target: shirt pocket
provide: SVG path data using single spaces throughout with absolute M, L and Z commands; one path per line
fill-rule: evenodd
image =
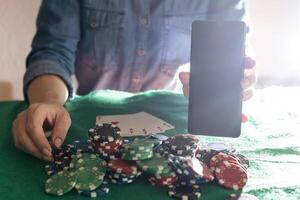
M 111 69 L 116 67 L 118 62 L 117 59 L 117 53 L 120 43 L 120 33 L 123 27 L 124 21 L 124 17 L 123 0 L 116 0 L 112 1 L 108 0 L 86 0 L 88 1 L 83 1 L 81 17 L 82 19 L 82 33 L 81 38 L 84 52 L 81 53 L 85 54 L 89 54 L 88 58 L 93 58 L 94 62 L 93 66 L 99 71 Z
M 190 62 L 191 36 L 191 26 L 193 21 L 198 20 L 205 20 L 207 15 L 208 0 L 166 0 L 164 3 L 164 23 L 165 21 L 163 44 L 164 42 L 163 58 L 162 67 L 162 71 L 171 75 L 175 73 L 179 66 L 184 64 Z

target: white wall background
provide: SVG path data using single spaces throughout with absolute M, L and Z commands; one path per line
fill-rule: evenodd
M 300 0 L 248 0 L 250 4 L 250 12 L 252 20 L 253 30 L 252 42 L 256 53 L 258 70 L 260 75 L 259 85 L 272 84 L 287 84 L 291 85 L 300 84 Z M 25 69 L 25 58 L 30 49 L 30 45 L 35 29 L 35 20 L 39 6 L 41 0 L 0 0 L 0 100 L 15 99 L 22 99 L 22 80 Z

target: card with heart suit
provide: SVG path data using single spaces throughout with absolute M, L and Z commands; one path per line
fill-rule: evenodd
M 113 115 L 97 116 L 96 119 L 96 124 L 103 123 L 110 123 L 114 124 L 120 128 L 122 133 L 122 137 L 145 135 L 153 134 L 158 133 L 163 133 L 168 130 L 175 128 L 173 125 L 150 114 L 145 112 L 138 112 L 140 113 L 129 114 Z

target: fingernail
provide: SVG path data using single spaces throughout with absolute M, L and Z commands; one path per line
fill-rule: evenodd
M 51 156 L 52 157 L 47 156 L 43 156 L 43 160 L 51 162 L 52 160 L 53 162 L 53 157 Z
M 42 151 L 45 156 L 50 157 L 52 156 L 51 151 L 49 149 L 45 148 L 42 150 Z
M 61 146 L 62 142 L 61 138 L 57 137 L 54 142 L 55 146 L 58 148 Z

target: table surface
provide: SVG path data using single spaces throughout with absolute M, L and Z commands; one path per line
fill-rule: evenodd
M 265 90 L 260 90 L 254 99 L 244 104 L 244 111 L 249 114 L 249 122 L 243 125 L 243 130 L 240 138 L 221 138 L 201 136 L 202 143 L 212 142 L 231 142 L 238 151 L 250 159 L 249 180 L 243 191 L 254 195 L 262 200 L 275 199 L 300 199 L 300 155 L 300 133 L 300 106 L 296 107 L 300 101 L 300 96 L 295 97 L 294 92 L 300 93 L 300 88 L 272 88 Z M 70 113 L 72 120 L 72 125 L 67 136 L 66 144 L 78 139 L 87 139 L 87 129 L 94 125 L 96 115 L 126 114 L 144 111 L 156 116 L 176 126 L 176 128 L 167 132 L 168 136 L 181 133 L 186 133 L 187 123 L 187 102 L 182 95 L 163 91 L 156 91 L 134 94 L 106 90 L 95 92 L 85 96 L 75 98 L 65 105 Z M 17 114 L 26 108 L 26 103 L 21 101 L 10 101 L 8 102 L 0 102 L 0 199 L 54 199 L 58 197 L 44 194 L 44 183 L 47 177 L 43 170 L 44 162 L 34 158 L 18 150 L 14 146 L 11 131 L 11 125 Z M 111 185 L 109 194 L 101 199 L 114 200 L 149 200 L 161 200 L 170 199 L 165 188 L 152 187 L 145 179 L 139 178 L 136 182 L 126 185 Z M 223 199 L 233 192 L 219 186 L 215 183 L 203 184 L 201 200 L 214 200 Z M 78 195 L 74 191 L 65 195 L 59 199 L 87 199 Z

